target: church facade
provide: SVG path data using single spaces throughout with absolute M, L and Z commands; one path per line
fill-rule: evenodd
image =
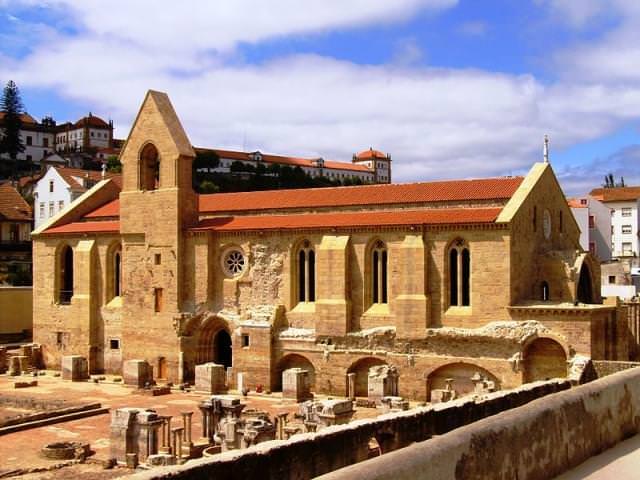
M 86 355 L 91 372 L 120 373 L 124 360 L 144 358 L 152 365 L 156 379 L 175 382 L 192 381 L 196 364 L 214 361 L 226 366 L 229 386 L 234 387 L 241 373 L 245 387 L 279 390 L 282 370 L 296 366 L 309 369 L 313 391 L 345 396 L 348 373 L 356 373 L 356 394 L 366 396 L 367 371 L 374 365 L 393 364 L 399 373 L 399 395 L 424 400 L 449 377 L 460 394 L 474 389 L 470 377 L 479 374 L 501 388 L 514 387 L 529 381 L 567 375 L 568 363 L 577 356 L 614 360 L 627 358 L 626 320 L 617 306 L 601 304 L 599 265 L 579 246 L 579 231 L 549 163 L 536 163 L 526 176 L 439 182 L 201 195 L 192 191 L 191 174 L 194 151 L 165 93 L 148 92 L 121 154 L 123 169 L 122 186 L 109 179 L 102 181 L 34 233 L 34 341 L 42 344 L 46 366 L 59 366 L 62 355 Z

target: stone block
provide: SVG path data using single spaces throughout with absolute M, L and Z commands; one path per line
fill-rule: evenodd
M 388 365 L 381 365 L 377 366 L 374 366 L 369 369 L 368 382 L 368 399 L 371 401 L 375 401 L 377 405 L 382 405 L 381 399 L 388 396 L 397 396 L 398 392 L 398 372 L 396 367 Z
M 381 402 L 387 412 L 396 411 L 404 411 L 409 409 L 409 402 L 402 397 L 390 396 L 381 398 Z
M 110 437 L 110 441 L 111 457 L 116 459 L 118 463 L 122 464 L 126 463 L 126 453 L 137 453 L 137 440 L 139 429 L 136 419 L 139 409 L 133 408 L 119 408 L 111 412 Z
M 5 373 L 6 373 L 7 369 L 8 369 L 7 360 L 7 355 L 6 348 L 2 347 L 0 347 L 0 374 Z
M 147 457 L 146 461 L 147 465 L 152 466 L 166 466 L 175 465 L 177 459 L 173 455 L 169 454 L 154 454 Z
M 21 374 L 20 363 L 20 358 L 17 356 L 13 356 L 9 357 L 9 369 L 8 374 L 11 376 L 18 376 Z
M 196 365 L 195 370 L 195 390 L 199 392 L 203 392 L 211 394 L 218 394 L 226 391 L 226 375 L 225 366 L 213 363 L 204 363 L 206 364 Z
M 126 385 L 135 386 L 138 388 L 144 388 L 146 384 L 151 384 L 153 380 L 152 368 L 146 360 L 129 360 L 124 362 L 123 367 L 123 372 L 124 382 Z
M 78 355 L 62 356 L 62 380 L 81 381 L 89 378 L 88 365 L 87 359 L 85 357 Z
M 314 398 L 310 390 L 309 373 L 307 370 L 300 368 L 293 368 L 282 371 L 282 387 L 283 398 L 287 398 L 294 399 L 298 402 L 302 402 Z

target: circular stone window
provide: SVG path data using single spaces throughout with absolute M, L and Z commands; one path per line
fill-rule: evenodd
M 223 257 L 223 268 L 226 275 L 230 277 L 234 277 L 239 276 L 243 272 L 246 265 L 246 260 L 244 254 L 241 250 L 237 248 L 233 248 L 228 250 Z

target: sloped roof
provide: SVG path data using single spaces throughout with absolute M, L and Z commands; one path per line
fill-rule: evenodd
M 96 128 L 110 128 L 109 124 L 99 117 L 90 114 L 87 116 L 83 117 L 74 124 L 74 128 L 79 128 L 84 126 L 88 126 Z
M 384 184 L 343 187 L 279 190 L 199 195 L 199 212 L 204 213 L 231 212 L 247 210 L 251 211 L 281 209 L 308 208 L 367 205 L 381 205 L 448 202 L 456 201 L 503 200 L 511 198 L 522 181 L 523 177 L 502 177 L 485 179 L 445 181 L 402 184 Z
M 76 180 L 78 178 L 89 178 L 93 183 L 102 180 L 102 171 L 88 170 L 66 167 L 51 167 L 56 169 L 56 170 L 69 186 L 74 189 L 78 189 L 87 190 L 81 183 Z M 105 178 L 112 178 L 119 185 L 121 185 L 121 174 L 106 172 L 105 174 Z
M 631 187 L 599 188 L 595 189 L 590 192 L 590 196 L 603 202 L 624 201 L 632 201 L 640 198 L 640 186 L 629 186 Z
M 25 112 L 26 113 L 20 114 L 20 118 L 23 124 L 37 124 L 37 122 L 32 116 Z M 4 121 L 4 118 L 6 114 L 6 112 L 2 111 L 0 111 L 0 123 Z
M 362 227 L 371 226 L 390 226 L 487 223 L 494 222 L 502 208 L 444 208 L 440 209 L 387 211 L 345 212 L 315 214 L 271 215 L 217 217 L 201 220 L 198 226 L 191 231 L 203 231 L 210 230 L 215 231 L 278 230 L 301 229 Z
M 577 199 L 572 198 L 567 200 L 567 203 L 570 208 L 587 208 L 589 207 L 585 204 L 583 204 Z
M 272 163 L 284 165 L 306 167 L 317 167 L 317 159 L 266 154 L 260 152 L 263 162 L 268 163 Z M 212 152 L 218 155 L 218 157 L 232 160 L 245 161 L 254 161 L 253 155 L 257 152 L 246 152 L 218 149 L 201 148 L 197 147 L 194 151 L 203 153 L 206 152 Z M 351 163 L 328 160 L 324 160 L 324 168 L 349 171 L 366 172 L 371 173 L 372 171 L 364 165 L 360 165 Z
M 32 210 L 29 205 L 12 185 L 8 183 L 0 184 L 0 220 L 19 221 L 32 221 Z
M 370 147 L 370 149 L 359 152 L 355 157 L 360 160 L 371 159 L 383 159 L 387 160 L 389 156 L 382 152 L 374 149 Z

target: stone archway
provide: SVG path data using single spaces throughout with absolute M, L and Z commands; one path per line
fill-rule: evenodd
M 459 362 L 444 365 L 439 367 L 430 373 L 427 377 L 427 390 L 426 394 L 427 401 L 430 401 L 431 395 L 431 391 L 435 389 L 446 389 L 447 385 L 447 379 L 452 379 L 451 386 L 456 393 L 456 397 L 464 396 L 473 393 L 475 389 L 475 385 L 472 379 L 477 374 L 489 381 L 494 382 L 496 390 L 500 388 L 498 379 L 489 371 L 475 364 Z
M 565 350 L 560 343 L 550 338 L 538 338 L 528 344 L 524 351 L 524 371 L 523 376 L 524 383 L 528 383 L 541 380 L 547 380 L 553 378 L 566 378 L 567 374 L 567 358 Z
M 201 364 L 210 362 L 214 362 L 223 365 L 227 368 L 232 366 L 233 360 L 232 340 L 229 327 L 226 322 L 217 317 L 211 317 L 205 321 L 197 333 L 196 354 L 196 364 Z
M 593 289 L 592 282 L 591 272 L 589 267 L 584 261 L 580 269 L 577 291 L 577 301 L 588 304 L 594 303 Z
M 272 391 L 282 391 L 282 371 L 292 368 L 301 368 L 308 371 L 309 386 L 312 391 L 315 391 L 315 368 L 309 359 L 299 354 L 288 354 L 278 362 L 275 371 L 275 375 L 272 382 Z
M 355 373 L 355 397 L 368 397 L 368 381 L 369 369 L 374 366 L 387 365 L 387 362 L 381 359 L 373 357 L 366 357 L 355 361 L 348 369 L 346 374 Z M 348 381 L 346 384 L 346 388 L 348 391 Z M 348 397 L 349 393 L 347 390 L 346 394 Z

